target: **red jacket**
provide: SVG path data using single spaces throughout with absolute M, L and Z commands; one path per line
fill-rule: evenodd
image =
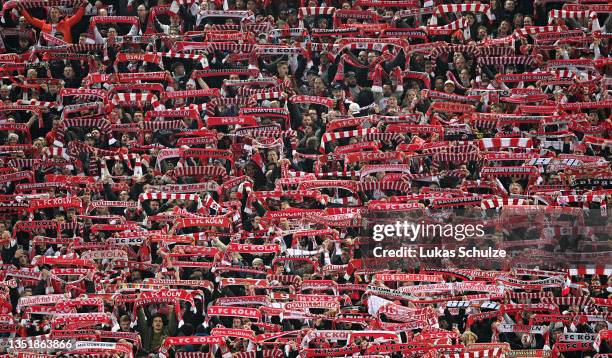
M 85 13 L 86 9 L 84 6 L 81 6 L 74 15 L 69 17 L 65 17 L 58 22 L 55 26 L 56 26 L 55 31 L 62 33 L 64 37 L 64 41 L 72 44 L 71 28 L 81 20 Z M 47 22 L 33 17 L 25 10 L 23 10 L 22 14 L 27 22 L 40 29 L 46 33 L 51 33 L 53 30 L 53 24 Z

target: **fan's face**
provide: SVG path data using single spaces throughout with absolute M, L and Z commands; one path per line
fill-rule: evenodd
M 54 7 L 50 10 L 50 17 L 52 22 L 56 22 L 58 21 L 60 16 L 60 10 Z

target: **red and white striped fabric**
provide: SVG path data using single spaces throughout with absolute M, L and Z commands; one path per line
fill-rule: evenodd
M 462 179 L 468 176 L 467 172 L 461 169 L 455 169 L 453 170 L 445 170 L 438 173 L 433 172 L 431 175 L 437 175 L 440 177 L 453 177 L 457 178 Z
M 131 154 L 120 154 L 108 156 L 104 156 L 102 159 L 106 160 L 127 161 L 133 160 L 137 161 L 141 161 L 140 155 L 133 153 L 129 153 Z
M 585 265 L 583 266 L 575 266 L 568 269 L 568 273 L 570 276 L 587 275 L 602 275 L 607 276 L 612 275 L 612 266 L 607 266 Z
M 198 210 L 199 212 L 203 208 L 202 204 L 202 200 L 198 194 L 182 193 L 176 193 L 154 192 L 147 193 L 140 193 L 138 200 L 140 206 L 146 200 L 189 200 L 196 201 Z
M 215 31 L 240 31 L 240 25 L 236 24 L 213 24 L 212 26 L 212 30 Z
M 210 353 L 198 352 L 177 352 L 175 355 L 176 358 L 208 358 L 210 357 Z
M 221 176 L 225 178 L 228 177 L 227 171 L 223 167 L 211 166 L 197 166 L 195 167 L 181 167 L 175 168 L 172 174 L 175 177 L 203 176 L 211 176 L 215 177 L 217 176 Z
M 186 127 L 185 123 L 181 120 L 163 120 L 161 121 L 146 121 L 142 123 L 143 130 L 148 131 L 154 131 L 168 129 L 180 129 Z
M 211 108 L 218 105 L 231 106 L 236 106 L 243 107 L 247 106 L 252 107 L 256 106 L 256 102 L 253 98 L 249 97 L 242 97 L 234 98 L 223 97 L 219 98 L 214 98 L 210 103 Z
M 607 216 L 607 203 L 605 195 L 584 194 L 582 195 L 563 195 L 557 197 L 557 204 L 562 205 L 566 205 L 570 203 L 582 203 L 583 208 L 585 211 L 590 209 L 590 204 L 594 202 L 600 204 L 600 210 L 602 216 Z
M 382 182 L 374 181 L 372 182 L 358 182 L 357 187 L 359 191 L 384 190 L 402 191 L 408 193 L 410 190 L 410 186 L 408 183 L 400 181 L 394 181 Z
M 71 127 L 93 127 L 97 128 L 108 136 L 109 140 L 109 144 L 113 144 L 117 141 L 112 137 L 112 127 L 110 123 L 107 119 L 101 118 L 72 118 L 70 119 L 64 119 L 57 129 L 57 135 L 55 140 L 53 144 L 59 147 L 63 147 L 63 144 L 66 130 Z
M 280 91 L 267 90 L 261 91 L 257 91 L 249 96 L 255 100 L 262 100 L 279 99 L 286 98 L 287 96 L 286 92 Z
M 440 142 L 439 146 L 428 148 L 423 148 L 421 152 L 425 154 L 448 153 L 461 153 L 465 154 L 478 151 L 478 147 L 477 147 L 472 144 L 460 144 L 456 142 L 454 146 L 450 146 L 450 142 Z
M 593 60 L 589 59 L 571 59 L 569 60 L 549 60 L 546 64 L 546 70 L 551 70 L 556 68 L 575 67 L 583 68 L 588 69 L 594 69 L 595 64 Z
M 177 58 L 184 59 L 196 60 L 199 61 L 205 58 L 205 56 L 201 54 L 180 53 L 178 52 L 170 51 L 168 52 L 157 52 L 156 55 L 163 57 Z
M 480 56 L 487 57 L 492 57 L 511 56 L 515 55 L 515 48 L 511 47 L 512 43 L 507 43 L 501 44 L 491 43 L 489 46 L 483 47 L 479 49 Z
M 517 37 L 525 37 L 529 35 L 533 35 L 543 33 L 558 33 L 567 30 L 566 26 L 549 25 L 547 26 L 526 26 L 522 28 L 516 30 L 513 36 Z
M 580 297 L 568 296 L 570 297 L 546 297 L 542 298 L 541 303 L 550 303 L 558 305 L 563 305 L 570 306 L 568 305 L 585 306 L 589 306 L 593 305 L 593 301 L 591 297 L 584 296 Z
M 302 178 L 309 177 L 314 174 L 311 173 L 309 173 L 302 171 L 289 171 L 288 169 L 287 173 L 288 177 L 297 178 Z
M 383 39 L 379 40 L 381 41 L 364 43 L 362 42 L 355 42 L 344 45 L 338 47 L 334 47 L 333 52 L 338 55 L 342 50 L 346 49 L 353 50 L 371 50 L 383 52 L 391 45 L 398 45 L 396 44 L 388 43 L 384 43 Z
M 123 161 L 127 163 L 128 168 L 132 169 L 134 176 L 140 176 L 143 174 L 142 167 L 143 161 L 140 155 L 136 154 L 118 154 L 120 155 L 105 156 L 101 158 L 102 172 L 104 174 L 109 175 L 106 163 L 107 160 Z M 134 160 L 134 167 L 132 168 L 131 161 Z M 145 159 L 144 164 L 148 165 L 148 163 Z
M 265 349 L 260 352 L 263 353 L 263 358 L 279 358 L 284 356 L 282 351 L 279 349 Z M 258 352 L 254 351 L 250 351 L 252 352 L 241 352 L 232 354 L 232 358 L 256 358 Z
M 339 46 L 339 45 L 332 43 L 307 42 L 303 43 L 299 43 L 301 47 L 306 49 L 318 52 L 325 51 L 336 53 Z
M 200 15 L 205 18 L 220 18 L 218 17 L 225 18 L 231 18 L 244 19 L 249 18 L 253 16 L 253 12 L 246 10 L 206 10 L 200 13 Z
M 612 145 L 612 139 L 608 139 L 599 137 L 585 135 L 583 138 L 583 143 L 588 144 L 599 146 L 608 146 Z
M 557 74 L 559 78 L 576 78 L 576 73 L 568 69 L 557 69 L 559 70 L 552 71 L 550 72 Z
M 399 133 L 387 133 L 373 132 L 365 135 L 363 138 L 366 141 L 374 141 L 376 140 L 384 142 L 395 141 L 399 143 L 404 141 L 404 137 Z
M 336 9 L 335 7 L 300 7 L 298 10 L 298 19 L 302 20 L 307 16 L 333 15 Z
M 135 105 L 140 106 L 150 103 L 156 107 L 160 104 L 157 101 L 153 102 L 153 99 L 156 95 L 152 93 L 115 93 L 113 96 L 111 101 L 113 105 L 118 106 L 131 106 Z
M 536 58 L 532 56 L 514 56 L 494 57 L 490 57 L 479 57 L 477 61 L 479 65 L 492 65 L 497 66 L 513 64 L 516 65 L 532 65 L 536 64 Z
M 562 195 L 557 197 L 557 203 L 560 204 L 574 203 L 593 202 L 600 202 L 605 200 L 605 195 L 583 194 L 585 195 Z
M 203 207 L 208 209 L 211 210 L 215 210 L 215 212 L 220 212 L 218 211 L 222 208 L 221 207 L 208 192 L 206 194 L 203 201 L 202 202 Z
M 68 153 L 68 149 L 63 147 L 53 147 L 49 148 L 49 153 L 47 153 L 43 152 L 43 159 L 47 160 L 48 159 L 55 157 L 61 157 L 67 160 L 70 160 L 70 157 Z
M 464 153 L 456 153 L 440 152 L 442 153 L 437 153 L 432 156 L 432 160 L 437 163 L 447 163 L 451 162 L 456 163 L 463 163 L 473 161 L 477 161 L 482 159 L 478 152 Z
M 532 148 L 533 142 L 531 138 L 486 138 L 478 140 L 477 144 L 481 150 L 492 150 L 504 148 Z
M 183 41 L 175 43 L 174 50 L 179 51 L 203 51 L 207 52 L 220 51 L 224 51 L 238 53 L 249 53 L 255 48 L 256 44 L 241 44 L 233 42 L 208 42 L 204 43 L 200 42 L 181 42 Z
M 332 171 L 328 172 L 318 172 L 314 175 L 318 178 L 339 177 L 356 177 L 360 176 L 360 172 L 358 171 Z M 308 174 L 308 173 L 303 172 L 299 172 L 303 175 L 295 175 L 298 176 L 304 176 Z
M 247 43 L 240 44 L 232 42 L 210 42 L 209 52 L 212 51 L 234 52 L 237 53 L 248 53 L 252 52 L 255 48 L 257 44 L 245 44 Z
M 335 204 L 339 204 L 343 206 L 354 206 L 359 205 L 359 200 L 354 197 L 350 197 L 334 198 L 328 198 L 327 203 Z M 323 199 L 322 202 L 324 202 Z
M 580 71 L 580 72 L 568 69 L 557 69 L 550 72 L 555 74 L 561 79 L 568 79 L 566 78 L 574 79 L 578 81 L 590 81 L 598 79 L 599 75 L 592 74 L 587 72 Z
M 500 348 L 492 348 L 494 349 L 489 349 L 477 351 L 471 351 L 459 353 L 449 354 L 442 354 L 441 357 L 448 358 L 477 358 L 492 357 L 496 357 L 500 356 L 505 352 Z
M 592 22 L 590 30 L 593 31 L 598 31 L 601 29 L 598 22 L 597 13 L 589 10 L 579 11 L 555 10 L 551 10 L 549 13 L 549 23 L 551 23 L 556 19 L 576 19 L 591 18 Z
M 480 50 L 478 47 L 471 45 L 446 45 L 442 46 L 438 46 L 432 49 L 430 57 L 435 58 L 445 53 L 458 52 L 463 52 L 471 54 L 476 57 L 480 57 Z
M 494 20 L 494 17 L 490 5 L 478 3 L 466 3 L 462 4 L 443 4 L 437 6 L 434 12 L 434 16 L 439 16 L 445 13 L 472 12 L 476 12 L 483 13 L 487 16 L 490 21 Z
M 17 100 L 14 104 L 21 105 L 33 105 L 44 108 L 52 108 L 57 107 L 58 104 L 55 102 L 46 101 L 42 101 L 31 99 L 33 100 Z
M 471 125 L 474 127 L 482 129 L 492 129 L 496 128 L 497 124 L 497 119 L 491 118 L 492 119 L 484 118 L 474 118 L 470 120 Z
M 297 28 L 291 28 L 273 29 L 268 32 L 268 36 L 271 38 L 292 37 L 298 37 L 307 36 L 308 34 L 307 29 L 306 31 L 303 27 L 299 27 Z
M 239 87 L 236 93 L 240 96 L 251 96 L 264 91 L 281 91 L 281 87 L 279 86 L 273 86 L 275 87 L 265 88 L 267 89 L 255 88 Z
M 179 5 L 190 6 L 198 1 L 195 0 L 173 0 L 176 1 Z
M 377 128 L 367 128 L 365 129 L 359 129 L 347 131 L 328 133 L 330 132 L 324 134 L 321 140 L 320 151 L 321 153 L 325 153 L 325 143 L 330 141 L 349 138 L 358 137 L 364 136 L 373 133 L 377 133 L 379 132 Z
M 67 96 L 76 96 L 79 98 L 86 98 L 88 101 L 90 97 L 98 98 L 105 100 L 107 97 L 107 92 L 103 90 L 97 89 L 86 89 L 80 88 L 76 89 L 70 88 L 65 88 L 60 92 L 60 96 L 62 100 Z
M 402 175 L 402 180 L 410 181 L 413 180 L 426 180 L 424 181 L 430 180 L 434 180 L 434 178 L 439 174 L 434 172 L 433 172 L 431 173 L 410 173 Z
M 505 293 L 505 297 L 512 299 L 520 300 L 535 299 L 542 299 L 546 297 L 552 297 L 553 293 L 549 291 L 539 292 L 520 292 L 506 291 Z
M 469 22 L 467 18 L 461 18 L 457 20 L 445 25 L 439 26 L 427 26 L 424 28 L 428 35 L 449 35 L 457 30 L 466 28 L 468 26 Z
M 528 202 L 524 199 L 516 198 L 495 198 L 491 199 L 487 199 L 482 201 L 481 207 L 484 209 L 489 209 L 502 207 L 508 205 L 524 205 Z
M 7 165 L 22 169 L 28 168 L 32 168 L 40 164 L 42 160 L 40 159 L 32 159 L 14 158 L 9 161 Z
M 252 138 L 272 138 L 276 137 L 285 138 L 295 138 L 297 133 L 296 131 L 290 130 L 283 131 L 282 129 L 278 128 L 279 129 L 273 128 L 242 128 L 237 130 L 236 131 L 236 135 L 248 136 Z
M 246 23 L 242 25 L 242 31 L 245 32 L 251 32 L 257 34 L 266 33 L 272 29 L 274 28 L 274 26 L 268 22 L 263 22 L 259 23 Z

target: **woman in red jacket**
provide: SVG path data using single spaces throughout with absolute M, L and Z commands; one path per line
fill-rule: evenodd
M 60 10 L 56 7 L 51 7 L 49 13 L 49 22 L 32 17 L 27 10 L 26 10 L 21 6 L 18 7 L 27 22 L 40 29 L 43 33 L 48 33 L 54 35 L 57 31 L 63 34 L 64 41 L 72 44 L 71 28 L 81 20 L 85 13 L 86 7 L 89 3 L 85 0 L 83 0 L 79 8 L 73 16 L 62 18 L 60 18 L 61 14 Z

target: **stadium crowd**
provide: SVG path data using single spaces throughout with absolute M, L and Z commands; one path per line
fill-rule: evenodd
M 459 358 L 526 357 L 607 358 L 611 353 L 612 261 L 607 203 L 612 191 L 610 70 L 611 4 L 603 0 L 495 0 L 476 2 L 425 0 L 3 0 L 0 24 L 0 247 L 0 357 L 329 357 L 334 356 Z M 484 225 L 486 235 L 464 241 L 461 245 L 504 248 L 509 259 L 475 258 L 461 260 L 377 259 L 371 255 L 370 224 L 400 218 L 436 224 L 467 221 Z M 441 235 L 417 239 L 416 245 L 453 247 L 458 243 Z

